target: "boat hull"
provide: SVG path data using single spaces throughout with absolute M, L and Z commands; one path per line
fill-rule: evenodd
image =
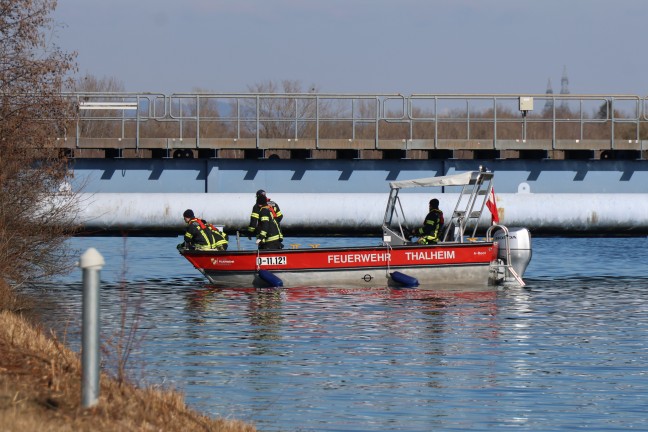
M 475 242 L 471 243 L 450 243 L 430 246 L 420 245 L 332 248 L 290 249 L 271 251 L 181 251 L 182 255 L 196 267 L 215 287 L 232 288 L 261 287 L 278 286 L 273 281 L 263 277 L 269 272 L 281 281 L 282 287 L 315 286 L 338 287 L 398 287 L 403 285 L 390 276 L 395 271 L 417 279 L 421 289 L 437 289 L 444 286 L 467 285 L 489 285 L 491 263 L 497 260 L 498 245 L 491 242 Z M 259 276 L 259 270 L 267 270 Z

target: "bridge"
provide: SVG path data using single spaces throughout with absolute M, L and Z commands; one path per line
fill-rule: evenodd
M 85 92 L 64 94 L 79 111 L 73 128 L 56 137 L 56 144 L 72 158 L 235 159 L 411 159 L 420 160 L 477 159 L 582 160 L 601 159 L 644 160 L 648 149 L 648 97 L 635 95 L 471 94 L 354 94 L 196 93 L 192 94 L 118 93 Z
M 210 221 L 223 224 L 230 230 L 247 224 L 251 197 L 257 189 L 267 190 L 285 206 L 287 233 L 372 232 L 378 224 L 388 181 L 434 176 L 478 169 L 481 164 L 496 173 L 495 185 L 505 225 L 527 225 L 534 234 L 585 235 L 645 235 L 648 231 L 646 184 L 648 180 L 648 96 L 610 95 L 395 94 L 364 95 L 342 94 L 224 94 L 70 93 L 65 95 L 79 111 L 72 128 L 55 138 L 56 145 L 69 156 L 74 175 L 72 188 L 84 192 L 83 222 L 88 232 L 164 232 L 173 235 L 182 231 L 181 211 L 189 207 Z M 452 191 L 437 191 L 443 203 L 451 202 L 440 194 Z M 415 201 L 424 203 L 430 198 L 426 196 Z

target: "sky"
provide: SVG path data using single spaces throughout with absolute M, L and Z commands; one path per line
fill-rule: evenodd
M 520 94 L 545 94 L 550 79 L 554 94 L 560 92 L 563 73 L 568 77 L 570 94 L 648 95 L 648 55 L 645 51 L 648 22 L 648 0 L 230 0 L 60 0 L 52 17 L 57 25 L 51 39 L 65 51 L 77 51 L 78 74 L 118 80 L 128 92 L 176 93 L 189 92 L 235 93 L 248 92 L 255 84 L 288 81 L 299 83 L 305 92 L 314 87 L 319 93 L 372 94 Z

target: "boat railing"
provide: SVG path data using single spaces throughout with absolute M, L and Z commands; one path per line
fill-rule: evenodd
M 506 260 L 505 264 L 497 264 L 493 267 L 500 268 L 504 268 L 504 270 L 509 272 L 512 277 L 518 282 L 521 287 L 526 285 L 522 279 L 517 273 L 513 267 L 511 256 L 511 252 L 509 240 L 510 238 L 508 229 L 505 225 L 494 224 L 488 228 L 486 232 L 486 241 L 494 241 L 492 234 L 494 230 L 498 229 L 502 230 L 504 234 L 505 260 Z
M 442 241 L 450 241 L 450 235 L 453 234 L 455 241 L 463 242 L 466 231 L 472 228 L 472 233 L 469 237 L 475 237 L 478 229 L 480 220 L 489 194 L 492 187 L 493 173 L 484 170 L 479 172 L 479 175 L 469 184 L 463 185 L 450 220 L 446 227 L 442 237 Z M 481 203 L 478 201 L 481 197 Z
M 399 188 L 391 189 L 383 221 L 383 244 L 398 245 L 408 244 L 408 234 L 409 227 L 399 195 Z M 396 229 L 395 224 L 397 222 L 397 231 L 393 230 Z

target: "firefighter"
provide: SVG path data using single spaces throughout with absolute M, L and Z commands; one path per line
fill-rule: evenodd
M 207 227 L 208 236 L 210 236 L 211 244 L 211 248 L 215 250 L 227 250 L 228 244 L 228 237 L 226 233 L 220 230 L 212 224 L 202 219 L 203 224 Z
M 272 208 L 265 195 L 257 195 L 257 204 L 259 208 L 258 224 L 256 228 L 257 245 L 259 249 L 283 249 L 282 239 L 283 239 L 279 223 L 275 217 L 275 212 Z
M 256 200 L 251 213 L 249 225 L 247 228 L 248 240 L 253 236 L 257 236 L 257 229 L 259 222 L 259 217 L 261 204 L 258 203 L 260 202 L 264 205 L 269 205 L 269 209 L 278 225 L 280 226 L 283 216 L 283 215 L 277 203 L 267 198 L 265 190 L 258 190 L 256 193 Z
M 444 218 L 443 213 L 439 208 L 439 199 L 434 198 L 429 201 L 429 212 L 424 221 L 423 226 L 417 229 L 413 230 L 412 235 L 420 238 L 417 243 L 422 244 L 436 244 L 439 239 L 439 234 L 444 224 Z
M 177 245 L 178 250 L 185 248 L 185 249 L 208 250 L 212 249 L 212 241 L 210 233 L 209 235 L 209 230 L 203 221 L 195 217 L 193 210 L 188 209 L 182 214 L 187 227 L 184 236 L 184 242 Z

